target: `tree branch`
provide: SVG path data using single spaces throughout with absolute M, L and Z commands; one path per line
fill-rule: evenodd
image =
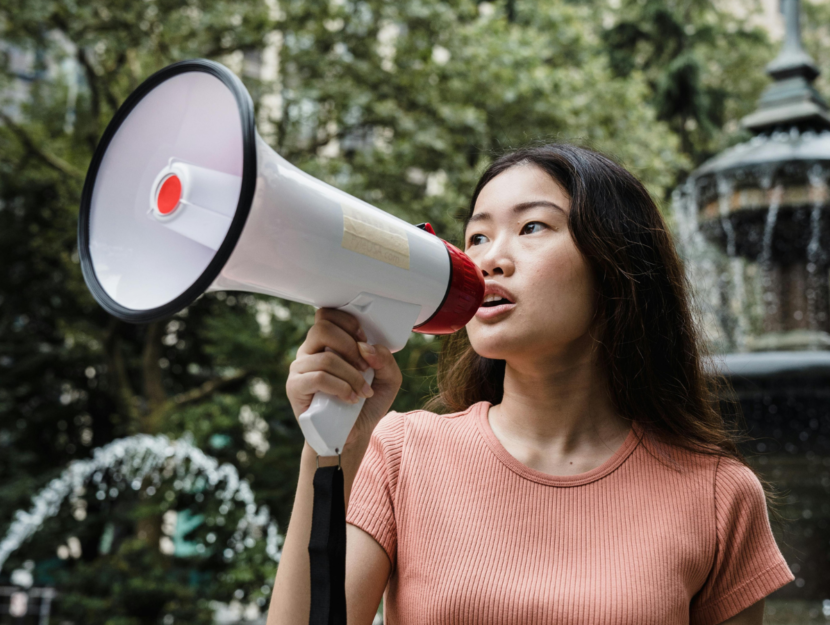
M 198 401 L 210 396 L 215 392 L 227 386 L 245 379 L 252 374 L 251 372 L 244 370 L 228 376 L 215 378 L 204 383 L 198 387 L 184 392 L 172 397 L 171 402 L 177 406 Z
M 193 389 L 180 393 L 169 399 L 148 414 L 144 419 L 148 426 L 154 428 L 153 431 L 159 431 L 163 419 L 172 411 L 181 406 L 205 399 L 225 387 L 242 381 L 251 375 L 250 371 L 243 370 L 232 375 L 214 378 Z
M 33 154 L 45 163 L 59 172 L 79 180 L 84 180 L 85 177 L 83 173 L 64 160 L 57 156 L 44 151 L 37 146 L 35 142 L 22 127 L 18 126 L 7 114 L 0 110 L 0 118 L 4 123 L 25 147 Z
M 140 415 L 138 411 L 134 393 L 129 381 L 129 378 L 121 349 L 121 338 L 118 332 L 120 322 L 112 317 L 104 334 L 104 353 L 109 371 L 115 386 L 115 397 L 121 411 L 134 424 L 140 423 Z
M 93 126 L 93 132 L 89 134 L 88 138 L 93 151 L 97 140 L 98 130 L 98 125 L 100 117 L 100 94 L 98 86 L 97 76 L 86 55 L 82 47 L 79 46 L 77 50 L 77 59 L 84 69 L 86 79 L 90 92 L 90 100 L 91 118 Z
M 161 354 L 161 344 L 162 322 L 156 321 L 147 325 L 144 337 L 144 344 L 142 354 L 142 369 L 144 389 L 148 404 L 148 411 L 151 415 L 156 409 L 164 405 L 168 398 L 164 389 L 159 361 Z M 153 430 L 146 433 L 155 433 Z

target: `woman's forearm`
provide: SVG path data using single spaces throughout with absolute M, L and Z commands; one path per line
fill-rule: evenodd
M 316 452 L 305 442 L 301 458 L 300 473 L 292 513 L 283 546 L 268 613 L 267 625 L 298 625 L 308 621 L 310 608 L 310 575 L 308 546 L 310 538 L 313 502 L 313 480 L 316 469 Z M 368 440 L 365 444 L 346 449 L 341 458 L 341 467 L 343 471 L 345 504 L 347 510 L 352 483 L 368 446 Z M 321 457 L 318 463 L 322 466 L 337 466 L 337 457 Z

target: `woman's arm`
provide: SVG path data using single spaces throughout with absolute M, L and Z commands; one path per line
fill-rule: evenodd
M 391 572 L 391 563 L 385 551 L 370 534 L 353 525 L 347 525 L 346 587 L 347 607 L 347 620 L 349 624 L 370 625 L 374 619 Z
M 763 625 L 765 599 L 761 599 L 728 620 L 723 621 L 721 625 Z
M 311 523 L 313 496 L 313 476 L 316 469 L 315 459 L 316 455 L 312 448 L 306 443 L 303 450 L 298 488 L 277 574 L 268 615 L 267 625 L 300 625 L 308 622 L 310 606 L 310 575 L 308 551 Z M 373 537 L 355 526 L 347 525 L 346 576 L 346 597 L 348 621 L 350 625 L 370 625 L 376 613 L 391 570 L 391 564 L 386 553 Z M 357 469 L 366 447 L 353 450 L 342 457 L 347 506 L 351 488 Z M 336 459 L 320 458 L 320 466 L 336 465 Z
M 292 364 L 286 385 L 287 395 L 296 418 L 307 409 L 315 393 L 322 391 L 350 402 L 356 402 L 359 395 L 367 398 L 341 454 L 345 503 L 347 512 L 352 486 L 376 425 L 389 410 L 401 384 L 402 376 L 391 352 L 381 345 L 369 346 L 361 342 L 367 340 L 354 317 L 341 311 L 322 308 L 316 311 L 315 321 Z M 310 538 L 313 502 L 313 480 L 317 465 L 316 452 L 305 442 L 302 453 L 297 491 L 272 594 L 267 625 L 301 625 L 308 622 L 310 610 L 310 572 L 308 546 Z M 349 625 L 371 625 L 391 570 L 391 564 L 383 548 L 370 536 L 358 528 L 347 524 L 346 573 L 346 599 Z M 374 384 L 367 390 L 361 370 L 367 367 L 375 369 Z M 319 458 L 319 466 L 332 466 L 338 463 L 336 456 Z

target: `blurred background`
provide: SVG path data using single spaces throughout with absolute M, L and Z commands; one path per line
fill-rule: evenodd
M 81 277 L 76 237 L 80 192 L 94 148 L 120 103 L 150 74 L 177 60 L 200 57 L 222 61 L 242 79 L 254 99 L 259 134 L 286 159 L 318 178 L 413 223 L 430 221 L 440 236 L 458 243 L 459 221 L 478 176 L 493 155 L 532 141 L 573 140 L 607 152 L 644 180 L 671 225 L 696 291 L 698 310 L 719 369 L 733 379 L 751 437 L 743 451 L 781 494 L 780 517 L 772 527 L 796 579 L 768 599 L 766 623 L 830 623 L 830 328 L 828 291 L 830 119 L 824 99 L 830 67 L 830 2 L 785 0 L 500 0 L 493 2 L 420 0 L 238 1 L 224 0 L 4 0 L 0 13 L 0 623 L 162 624 L 263 622 L 293 499 L 303 438 L 283 392 L 288 368 L 314 316 L 310 307 L 246 293 L 209 293 L 169 320 L 137 327 L 111 318 L 94 302 Z M 397 357 L 405 379 L 394 410 L 419 409 L 432 388 L 439 339 L 415 334 Z

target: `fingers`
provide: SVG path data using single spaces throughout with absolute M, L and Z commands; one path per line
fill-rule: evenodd
M 364 360 L 376 371 L 374 381 L 374 383 L 387 384 L 400 386 L 402 379 L 402 375 L 393 355 L 390 350 L 381 344 L 371 345 L 364 342 L 358 343 L 360 353 Z
M 402 379 L 401 373 L 390 350 L 382 345 L 369 345 L 357 319 L 348 313 L 334 309 L 321 308 L 316 311 L 315 320 L 297 354 L 297 358 L 291 365 L 286 387 L 288 397 L 297 418 L 307 409 L 316 393 L 321 392 L 331 395 L 349 403 L 354 403 L 370 397 L 364 406 L 365 420 L 373 421 L 385 414 L 400 387 Z M 370 386 L 365 382 L 364 372 L 374 368 L 374 383 Z
M 369 365 L 361 356 L 357 346 L 357 340 L 354 334 L 346 330 L 336 323 L 326 318 L 321 318 L 316 321 L 309 331 L 305 341 L 298 350 L 298 357 L 323 352 L 327 347 L 333 350 L 354 366 L 362 371 L 368 369 Z
M 325 320 L 335 324 L 351 335 L 357 340 L 367 341 L 367 338 L 358 321 L 353 315 L 341 310 L 330 308 L 321 308 L 316 310 L 315 315 L 315 322 Z
M 361 399 L 348 382 L 327 372 L 318 370 L 292 376 L 287 383 L 287 390 L 290 396 L 295 396 L 299 398 L 306 398 L 305 402 L 299 402 L 307 408 L 314 394 L 321 392 L 334 396 L 348 403 L 355 403 Z
M 352 391 L 360 397 L 371 397 L 374 393 L 370 386 L 366 383 L 363 374 L 333 351 L 325 351 L 319 353 L 308 355 L 293 362 L 290 367 L 290 372 L 299 375 L 320 371 L 325 372 L 345 382 L 348 387 L 348 391 L 342 390 L 349 397 Z M 312 377 L 308 382 L 313 384 L 314 380 Z M 341 384 L 337 387 L 343 388 Z

